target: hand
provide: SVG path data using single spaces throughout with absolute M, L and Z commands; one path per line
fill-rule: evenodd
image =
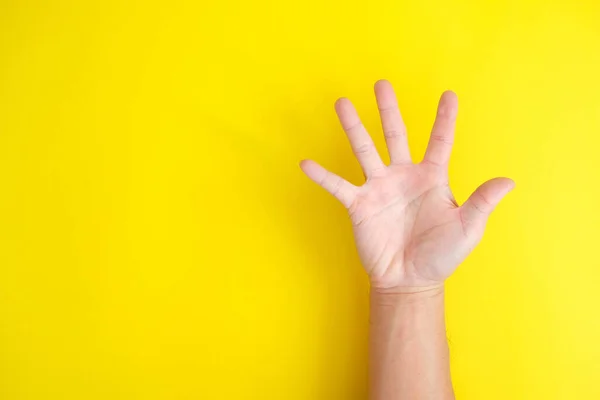
M 408 147 L 406 131 L 391 83 L 383 80 L 375 83 L 375 93 L 391 163 L 387 167 L 382 161 L 371 138 L 361 122 L 355 109 L 349 99 L 341 98 L 334 104 L 337 114 L 366 178 L 366 182 L 360 188 L 329 171 L 312 160 L 303 160 L 300 165 L 305 174 L 338 199 L 349 210 L 357 249 L 363 265 L 370 278 L 372 287 L 387 291 L 412 291 L 442 284 L 481 240 L 488 216 L 499 202 L 515 185 L 509 178 L 496 178 L 483 183 L 461 207 L 457 204 L 448 184 L 448 165 L 453 139 L 458 106 L 456 96 L 452 91 L 443 92 L 439 103 L 436 117 L 424 158 L 420 163 L 413 164 Z

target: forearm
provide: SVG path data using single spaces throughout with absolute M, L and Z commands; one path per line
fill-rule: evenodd
M 370 400 L 439 400 L 454 399 L 449 370 L 449 355 L 445 329 L 444 310 L 444 293 L 443 286 L 410 293 L 385 293 L 372 289 L 370 297 L 370 318 L 369 359 Z

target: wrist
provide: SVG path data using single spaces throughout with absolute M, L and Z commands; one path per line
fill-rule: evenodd
M 409 287 L 381 288 L 375 287 L 371 287 L 370 292 L 371 302 L 382 305 L 403 304 L 410 304 L 427 302 L 436 300 L 444 297 L 444 283 L 429 286 Z
M 442 282 L 424 286 L 405 286 L 385 287 L 374 286 L 372 283 L 370 289 L 371 293 L 380 294 L 410 295 L 425 295 L 444 291 L 444 282 Z

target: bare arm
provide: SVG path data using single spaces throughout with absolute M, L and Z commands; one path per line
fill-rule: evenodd
M 449 187 L 448 168 L 458 107 L 457 96 L 449 91 L 442 93 L 427 149 L 422 161 L 414 163 L 408 147 L 406 131 L 391 84 L 385 80 L 375 83 L 375 93 L 390 159 L 390 165 L 384 164 L 351 102 L 344 98 L 337 100 L 335 109 L 353 150 L 367 180 L 362 186 L 355 186 L 311 160 L 303 160 L 300 165 L 306 175 L 336 197 L 348 210 L 360 259 L 371 280 L 370 382 L 370 400 L 417 399 L 453 399 L 444 324 L 443 283 L 481 240 L 489 214 L 506 194 L 515 186 L 509 178 L 494 178 L 480 185 L 464 204 L 459 207 Z
M 449 368 L 449 358 L 444 319 L 444 291 L 442 285 L 408 292 L 393 293 L 371 290 L 370 308 L 369 373 L 371 400 L 422 399 L 442 400 L 454 399 Z

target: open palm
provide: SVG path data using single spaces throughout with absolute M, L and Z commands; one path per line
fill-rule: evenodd
M 333 195 L 348 209 L 353 225 L 355 240 L 360 258 L 373 286 L 381 289 L 400 290 L 441 284 L 466 257 L 481 239 L 488 216 L 501 199 L 514 187 L 514 182 L 507 178 L 495 178 L 481 185 L 462 206 L 458 206 L 448 184 L 448 165 L 453 141 L 455 120 L 458 108 L 456 94 L 446 91 L 442 95 L 424 159 L 418 165 L 412 162 L 407 142 L 406 131 L 391 83 L 382 80 L 375 83 L 375 93 L 391 164 L 384 164 L 350 100 L 343 98 L 336 101 L 336 111 L 366 178 L 366 182 L 359 187 L 328 171 L 314 161 L 304 160 L 300 165 L 305 174 Z

